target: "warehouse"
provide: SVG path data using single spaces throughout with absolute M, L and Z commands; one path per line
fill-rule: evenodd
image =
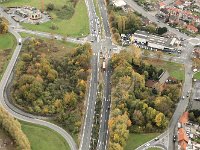
M 144 47 L 143 45 L 147 45 L 145 47 L 149 49 L 154 50 L 172 51 L 176 50 L 175 49 L 175 47 L 177 40 L 176 38 L 167 38 L 155 35 L 149 34 L 150 33 L 143 31 L 138 31 L 140 30 L 136 31 L 133 35 L 132 42 L 137 44 L 138 45 L 142 47 Z

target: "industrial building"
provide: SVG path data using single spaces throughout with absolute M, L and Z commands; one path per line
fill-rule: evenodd
M 139 31 L 139 30 L 135 32 L 132 37 L 132 42 L 135 43 L 143 48 L 145 48 L 153 50 L 160 50 L 172 52 L 176 50 L 176 45 L 180 42 L 175 38 L 167 38 L 156 35 L 151 34 L 145 31 Z

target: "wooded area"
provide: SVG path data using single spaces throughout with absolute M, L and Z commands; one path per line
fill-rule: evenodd
M 17 146 L 17 149 L 24 150 L 31 150 L 31 147 L 28 139 L 24 133 L 22 132 L 20 123 L 15 119 L 6 111 L 1 107 L 0 108 L 0 125 L 7 133 L 8 131 L 8 133 L 15 142 Z
M 25 42 L 23 50 L 21 54 L 20 59 L 17 64 L 15 71 L 15 75 L 12 89 L 12 93 L 14 101 L 17 105 L 26 111 L 37 114 L 44 115 L 57 115 L 56 120 L 65 127 L 74 133 L 78 133 L 80 129 L 82 116 L 84 107 L 84 102 L 87 85 L 87 80 L 90 73 L 91 48 L 89 44 L 81 45 L 75 48 L 71 48 L 67 54 L 61 53 L 59 57 L 56 55 L 59 51 L 63 51 L 63 49 L 58 49 L 54 46 L 48 47 L 49 43 L 47 43 L 43 40 L 33 39 L 28 40 L 30 41 Z M 53 55 L 49 56 L 49 53 L 53 53 Z
M 118 54 L 114 54 L 111 59 L 112 75 L 112 91 L 111 102 L 112 100 L 111 114 L 109 122 L 109 127 L 110 137 L 109 146 L 109 150 L 121 150 L 126 144 L 129 132 L 134 133 L 139 133 L 160 132 L 167 127 L 169 120 L 172 116 L 175 106 L 176 102 L 178 101 L 180 92 L 181 84 L 167 84 L 165 90 L 154 92 L 155 89 L 149 88 L 145 86 L 145 82 L 149 79 L 153 79 L 157 80 L 159 75 L 163 72 L 163 70 L 159 70 L 153 66 L 142 62 L 141 57 L 141 53 L 140 49 L 132 46 L 126 50 L 122 51 Z

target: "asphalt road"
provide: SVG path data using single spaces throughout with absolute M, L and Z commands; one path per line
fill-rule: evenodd
M 89 86 L 88 99 L 87 99 L 85 116 L 84 123 L 82 130 L 82 135 L 79 150 L 89 150 L 90 148 L 92 129 L 94 121 L 95 112 L 95 108 L 97 93 L 98 79 L 99 67 L 99 53 L 101 45 L 99 42 L 100 42 L 100 31 L 101 33 L 99 19 L 96 14 L 95 9 L 93 2 L 89 0 L 85 0 L 86 5 L 87 7 L 90 24 L 90 33 L 89 40 L 91 41 L 92 45 L 93 53 L 93 57 L 91 61 L 91 70 L 92 70 L 90 83 Z
M 80 44 L 85 44 L 83 43 L 87 42 L 87 37 L 83 38 L 78 38 L 80 39 L 69 37 L 65 37 L 61 35 L 47 33 L 47 32 L 35 31 L 19 28 L 15 28 L 17 29 L 13 29 L 17 32 L 21 32 L 35 35 L 41 37 L 43 37 L 51 39 L 62 40 L 69 42 Z
M 29 115 L 22 112 L 20 114 L 14 110 L 11 109 L 6 103 L 4 95 L 5 93 L 5 89 L 9 80 L 10 75 L 11 75 L 15 64 L 19 55 L 20 51 L 22 47 L 22 45 L 17 45 L 15 50 L 9 63 L 1 80 L 0 85 L 0 102 L 3 107 L 14 117 L 20 120 L 21 120 L 32 123 L 42 125 L 48 127 L 57 132 L 67 141 L 69 145 L 72 150 L 77 150 L 77 146 L 72 137 L 63 129 L 58 126 L 48 122 L 38 119 L 36 119 L 38 118 L 31 115 L 30 117 Z M 19 34 L 11 29 L 9 29 L 9 32 L 13 34 L 16 38 L 16 39 L 20 39 L 21 38 Z

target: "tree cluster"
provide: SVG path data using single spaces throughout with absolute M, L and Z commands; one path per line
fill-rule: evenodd
M 150 65 L 142 63 L 141 58 L 140 51 L 137 47 L 132 47 L 128 50 L 121 51 L 119 54 L 114 54 L 111 60 L 111 67 L 113 71 L 111 79 L 112 79 L 112 92 L 111 101 L 112 99 L 111 117 L 109 121 L 109 125 L 110 139 L 109 149 L 114 150 L 121 150 L 124 146 L 128 137 L 129 132 L 139 133 L 144 132 L 157 132 L 161 131 L 167 127 L 168 121 L 171 117 L 174 110 L 175 104 L 177 102 L 180 92 L 177 85 L 168 85 L 169 87 L 161 93 L 153 93 L 152 89 L 145 87 L 145 79 L 157 78 L 157 75 L 161 73 L 154 67 Z
M 0 108 L 0 125 L 12 138 L 15 142 L 17 146 L 18 149 L 23 150 L 31 150 L 31 147 L 28 139 L 24 133 L 22 132 L 20 123 L 10 115 L 9 115 L 7 111 L 5 111 L 1 106 Z
M 87 84 L 87 79 L 89 75 L 90 71 L 91 48 L 89 44 L 86 44 L 73 49 L 66 55 L 57 59 L 53 57 L 48 57 L 40 48 L 40 44 L 37 39 L 33 39 L 25 43 L 25 49 L 21 55 L 19 61 L 15 70 L 15 74 L 12 94 L 14 99 L 17 104 L 25 110 L 32 113 L 36 113 L 42 115 L 47 115 L 58 114 L 57 120 L 65 126 L 69 126 L 67 127 L 74 132 L 78 132 L 79 128 L 81 125 L 80 119 L 81 120 L 82 113 L 79 109 L 83 109 L 83 105 Z
M 189 120 L 196 123 L 200 124 L 200 110 L 190 110 L 189 113 Z
M 4 19 L 0 18 L 0 34 L 3 34 L 8 32 L 8 24 L 6 23 Z

